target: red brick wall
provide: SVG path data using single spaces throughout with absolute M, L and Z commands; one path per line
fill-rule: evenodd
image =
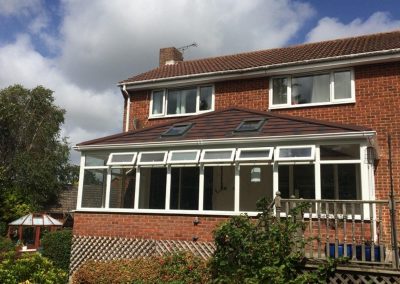
M 74 218 L 74 228 L 73 226 L 74 235 L 87 236 L 104 236 L 117 237 L 154 239 L 179 240 L 192 240 L 193 237 L 197 237 L 199 241 L 212 241 L 212 232 L 217 225 L 221 222 L 227 220 L 227 217 L 222 217 L 206 216 L 208 217 L 199 216 L 200 223 L 195 226 L 193 222 L 196 216 L 164 215 L 146 214 L 102 213 L 75 213 Z
M 376 193 L 378 199 L 387 199 L 390 187 L 390 181 L 388 167 L 387 134 L 392 133 L 392 139 L 394 183 L 398 195 L 400 195 L 400 140 L 400 62 L 395 63 L 360 66 L 355 68 L 356 92 L 356 103 L 343 105 L 299 108 L 273 111 L 287 114 L 348 124 L 353 124 L 370 127 L 378 133 L 378 141 L 380 153 L 380 159 L 375 175 Z M 200 226 L 193 226 L 193 216 L 121 214 L 89 214 L 77 213 L 75 217 L 74 233 L 80 235 L 106 235 L 132 237 L 178 239 L 192 240 L 193 235 L 198 235 L 202 241 L 211 240 L 211 231 L 217 223 L 225 219 L 220 217 L 202 217 Z M 215 84 L 215 90 L 216 94 L 215 105 L 216 110 L 233 106 L 237 106 L 260 110 L 268 110 L 268 78 L 230 81 Z M 131 97 L 130 129 L 133 129 L 133 118 L 137 118 L 139 128 L 169 121 L 172 119 L 156 119 L 148 120 L 149 106 L 151 91 L 135 92 Z

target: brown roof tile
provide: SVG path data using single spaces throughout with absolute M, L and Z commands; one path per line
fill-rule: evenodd
M 345 56 L 362 56 L 366 53 L 377 52 L 383 52 L 400 48 L 400 31 L 394 31 L 392 32 L 382 33 L 349 38 L 326 41 L 272 49 L 243 53 L 231 55 L 180 62 L 174 65 L 166 65 L 132 77 L 122 81 L 119 83 L 143 83 L 147 81 L 158 79 L 173 79 L 174 77 L 196 75 L 207 75 L 207 73 L 222 71 L 236 71 L 251 68 L 261 68 L 272 67 L 283 64 L 294 64 L 305 63 L 308 61 L 336 59 Z
M 137 130 L 113 135 L 81 143 L 76 146 L 138 143 L 180 141 L 202 139 L 217 139 L 247 137 L 265 137 L 298 135 L 313 134 L 323 134 L 334 133 L 366 131 L 370 130 L 369 128 L 350 125 L 339 124 L 310 119 L 267 112 L 257 111 L 235 107 L 227 109 L 184 118 L 158 125 Z M 253 132 L 234 132 L 237 126 L 245 119 L 256 119 L 254 118 L 266 119 L 266 122 L 259 131 Z M 176 123 L 192 123 L 192 127 L 182 136 L 175 136 L 169 137 L 161 135 Z

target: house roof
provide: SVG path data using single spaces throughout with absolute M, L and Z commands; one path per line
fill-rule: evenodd
M 81 143 L 76 146 L 86 146 L 139 143 L 162 142 L 166 143 L 175 141 L 196 140 L 240 138 L 257 137 L 291 136 L 296 135 L 329 134 L 348 132 L 355 132 L 370 131 L 370 128 L 340 124 L 317 120 L 266 112 L 252 110 L 234 107 L 226 109 L 180 119 L 170 122 L 138 130 L 121 133 Z M 250 132 L 236 132 L 235 130 L 243 120 L 251 120 L 254 119 L 265 119 L 265 122 L 258 131 Z M 191 127 L 181 136 L 162 136 L 172 125 L 180 123 L 192 123 Z
M 272 68 L 283 65 L 291 65 L 311 63 L 325 60 L 328 61 L 343 59 L 349 57 L 359 57 L 383 54 L 389 52 L 400 52 L 400 30 L 397 31 L 340 39 L 285 47 L 230 55 L 179 62 L 173 65 L 165 65 L 129 78 L 120 82 L 120 84 L 140 84 L 155 80 L 168 80 L 183 76 L 208 75 L 215 72 L 238 71 L 243 71 L 250 68 Z

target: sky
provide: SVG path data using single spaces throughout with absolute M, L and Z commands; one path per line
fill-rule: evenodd
M 312 1 L 290 0 L 114 0 L 0 0 L 0 89 L 15 84 L 21 84 L 28 89 L 41 85 L 54 91 L 55 103 L 66 110 L 65 123 L 62 127 L 62 136 L 68 137 L 70 145 L 122 131 L 123 98 L 116 82 L 157 67 L 159 48 L 172 46 L 181 47 L 195 42 L 199 45 L 184 51 L 185 60 L 244 52 L 345 37 L 400 29 L 400 1 L 370 0 L 318 0 Z M 79 160 L 79 153 L 71 150 L 71 161 L 76 164 Z

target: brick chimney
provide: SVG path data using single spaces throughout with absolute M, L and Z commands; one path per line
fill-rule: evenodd
M 179 50 L 174 47 L 169 47 L 167 48 L 162 48 L 160 49 L 159 64 L 160 67 L 166 65 L 170 65 L 175 64 L 180 61 L 183 61 L 183 55 Z

